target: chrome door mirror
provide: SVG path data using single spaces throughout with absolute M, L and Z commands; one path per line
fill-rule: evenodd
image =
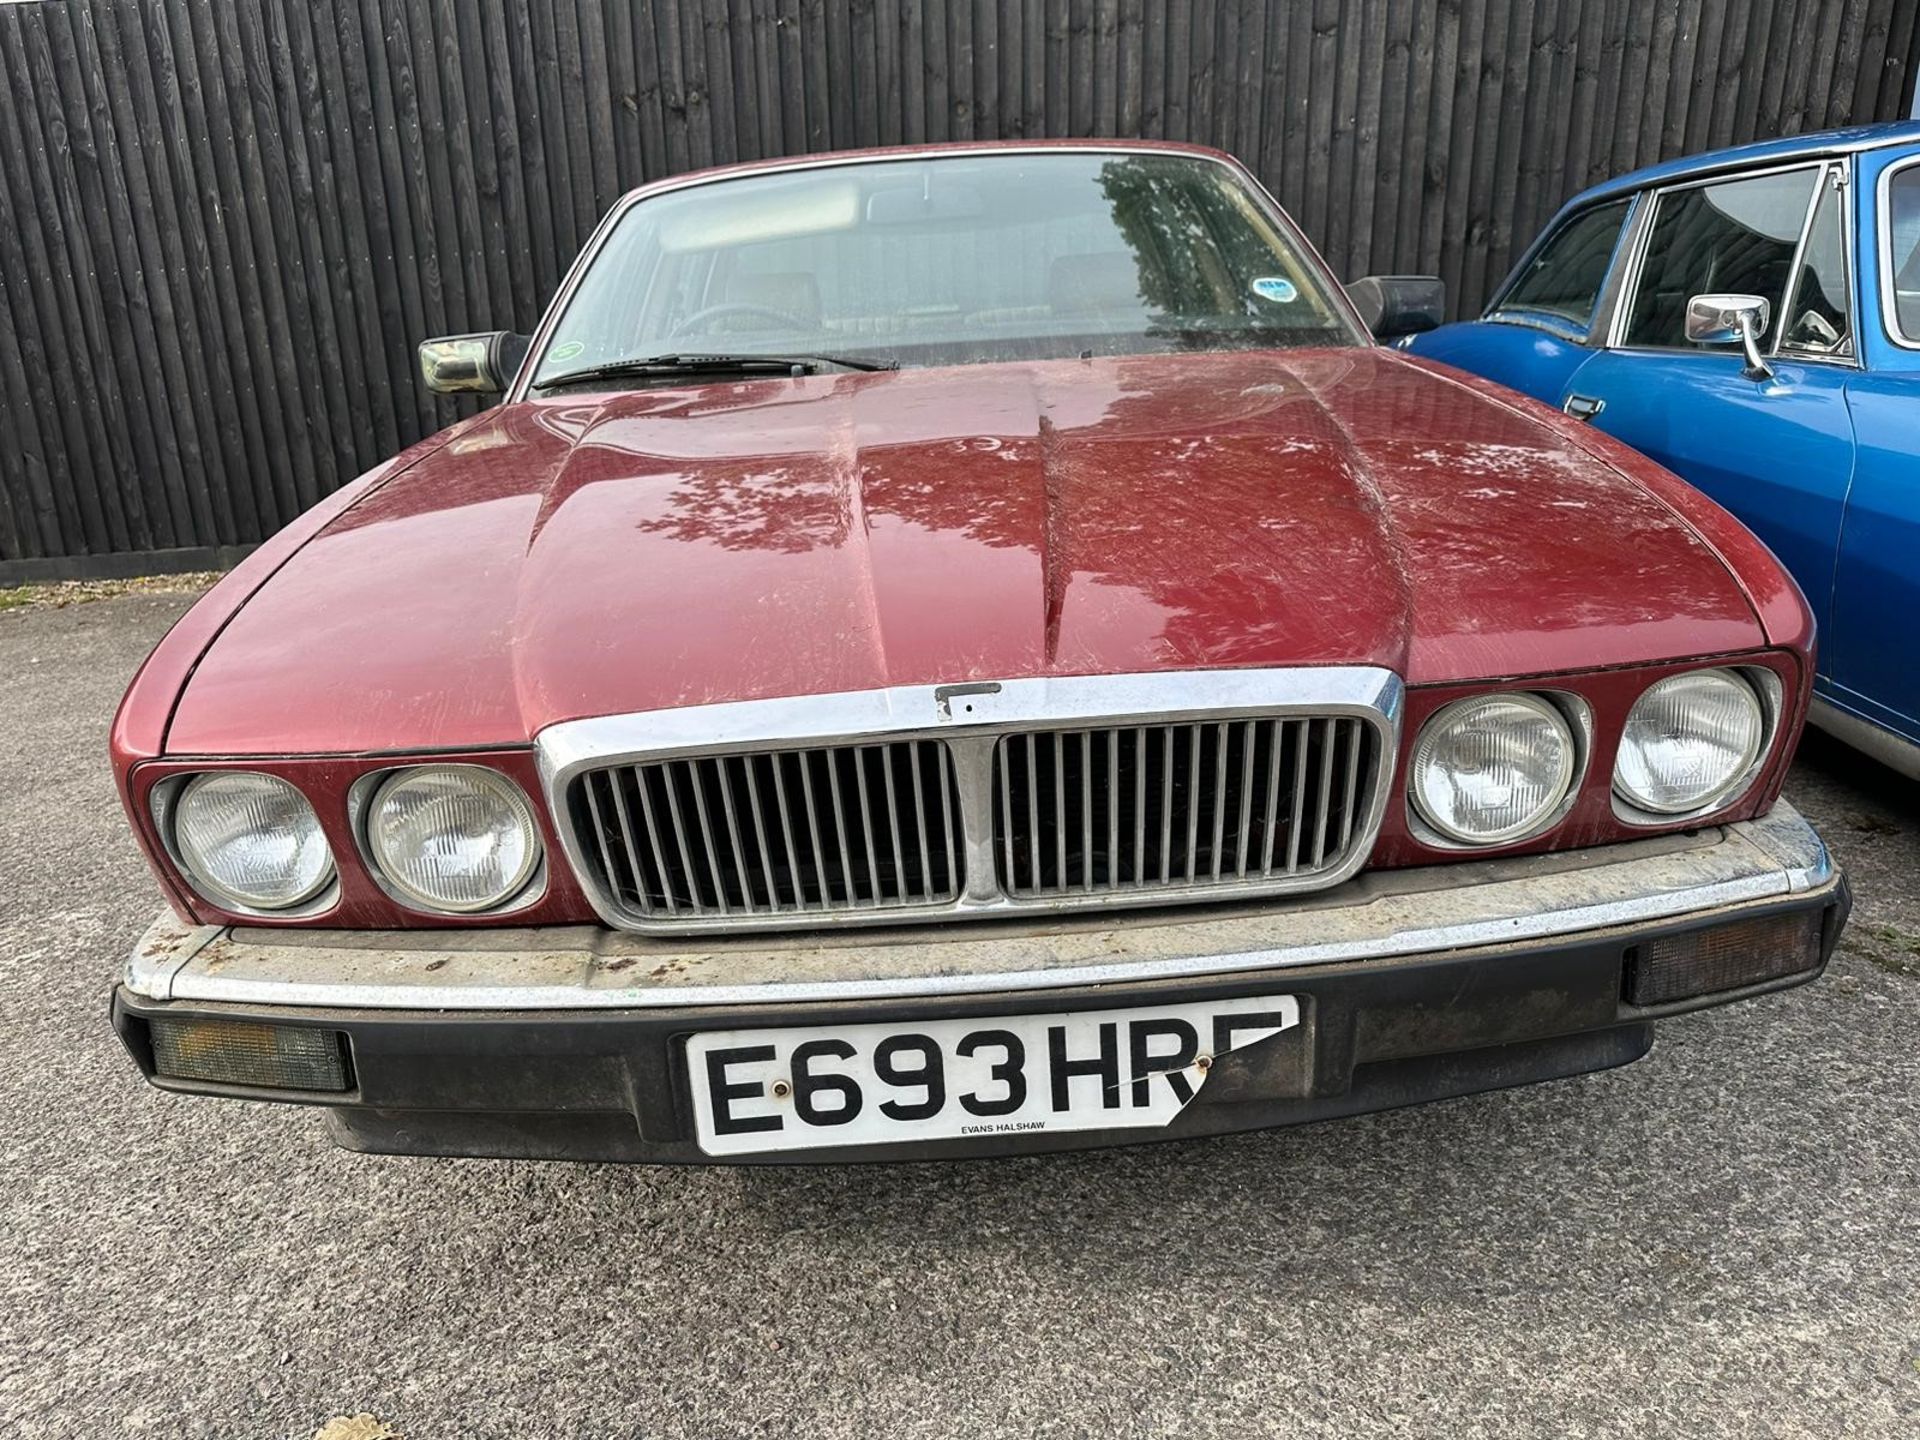
M 1759 338 L 1766 333 L 1770 322 L 1771 308 L 1768 299 L 1748 294 L 1704 294 L 1691 297 L 1687 308 L 1685 330 L 1688 341 L 1703 344 L 1742 343 L 1747 361 L 1744 374 L 1753 379 L 1769 379 L 1774 371 L 1759 352 Z
M 530 346 L 530 337 L 506 332 L 489 332 L 430 339 L 419 344 L 418 356 L 422 379 L 429 390 L 442 394 L 490 394 L 503 392 L 511 382 Z

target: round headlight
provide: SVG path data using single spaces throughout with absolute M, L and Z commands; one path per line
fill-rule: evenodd
M 1661 815 L 1682 814 L 1717 806 L 1744 783 L 1764 741 L 1766 715 L 1751 685 L 1729 670 L 1703 670 L 1672 676 L 1651 686 L 1634 705 L 1624 730 L 1615 767 L 1614 786 L 1621 798 L 1638 808 Z
M 1422 731 L 1413 754 L 1410 787 L 1418 815 L 1446 838 L 1466 844 L 1492 845 L 1523 837 L 1544 823 L 1567 796 L 1577 768 L 1577 751 L 1571 730 L 1559 711 L 1546 701 L 1523 693 L 1457 700 L 1434 715 Z
M 385 880 L 404 900 L 422 908 L 447 912 L 470 912 L 490 909 L 513 898 L 526 884 L 540 860 L 541 849 L 530 806 L 517 786 L 497 772 L 478 766 L 420 767 L 396 772 L 378 789 L 369 808 L 365 828 L 368 849 Z
M 295 786 L 275 776 L 256 772 L 229 771 L 200 774 L 184 786 L 174 808 L 171 825 L 173 849 L 196 886 L 212 901 L 242 910 L 285 910 L 317 894 L 333 876 L 333 858 L 312 806 Z

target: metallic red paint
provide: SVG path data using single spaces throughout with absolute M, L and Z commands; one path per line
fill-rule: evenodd
M 149 861 L 172 907 L 185 918 L 191 918 L 196 900 L 149 842 L 147 821 L 129 787 L 134 765 L 164 754 L 170 723 L 183 689 L 208 647 L 232 618 L 284 563 L 317 533 L 380 484 L 457 437 L 474 422 L 470 419 L 426 439 L 345 485 L 263 543 L 231 571 L 173 625 L 137 671 L 118 708 L 110 730 L 109 747 L 122 806 L 145 843 Z
M 128 810 L 150 854 L 159 852 L 147 795 L 164 776 L 211 765 L 255 767 L 290 778 L 312 797 L 342 866 L 339 904 L 299 924 L 385 928 L 590 921 L 592 912 L 563 863 L 552 863 L 545 895 L 511 917 L 428 917 L 398 907 L 358 866 L 346 794 L 362 774 L 437 753 L 500 766 L 534 796 L 551 858 L 558 855 L 527 745 L 543 725 L 580 716 L 779 695 L 1037 674 L 1365 662 L 1393 667 L 1410 681 L 1404 748 L 1428 715 L 1455 696 L 1513 683 L 1575 690 L 1595 711 L 1594 761 L 1572 814 L 1547 835 L 1493 854 L 1556 850 L 1622 838 L 1607 797 L 1614 747 L 1632 700 L 1676 663 L 1728 655 L 1775 668 L 1791 701 L 1787 740 L 1727 818 L 1747 818 L 1773 803 L 1805 705 L 1811 625 L 1797 590 L 1759 543 L 1695 491 L 1543 407 L 1384 349 L 1156 356 L 715 384 L 507 405 L 463 423 L 370 473 L 270 541 L 183 619 L 137 676 L 114 726 L 113 751 Z M 1461 857 L 1420 843 L 1397 793 L 1371 862 L 1386 867 Z M 163 860 L 155 866 L 180 911 L 202 921 L 263 924 L 200 901 Z
M 1748 551 L 1724 559 L 1672 502 L 1542 418 L 1385 349 L 1184 354 L 800 378 L 572 397 L 498 408 L 330 518 L 217 633 L 186 684 L 165 743 L 168 752 L 226 755 L 457 749 L 521 744 L 556 720 L 730 700 L 1027 675 L 1364 662 L 1392 667 L 1414 685 L 1642 664 L 1769 645 L 1749 594 L 1779 590 L 1779 568 Z

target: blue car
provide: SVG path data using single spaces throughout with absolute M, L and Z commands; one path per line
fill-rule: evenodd
M 1920 122 L 1847 129 L 1728 149 L 1637 171 L 1579 194 L 1548 225 L 1477 321 L 1443 326 L 1399 341 L 1414 352 L 1479 374 L 1556 406 L 1646 453 L 1720 502 L 1769 545 L 1798 580 L 1818 620 L 1820 643 L 1813 722 L 1909 775 L 1920 778 Z

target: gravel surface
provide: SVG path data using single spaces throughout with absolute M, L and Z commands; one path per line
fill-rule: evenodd
M 1667 1024 L 1652 1057 L 1596 1077 L 1300 1130 L 1046 1159 L 830 1170 L 712 1171 L 365 1158 L 330 1149 L 315 1118 L 294 1110 L 165 1096 L 142 1084 L 105 1023 L 107 988 L 158 896 L 118 813 L 105 760 L 106 727 L 124 681 L 186 600 L 138 593 L 60 609 L 0 611 L 0 1154 L 0 1433 L 25 1436 L 308 1437 L 334 1417 L 371 1416 L 410 1439 L 674 1434 L 919 1436 L 1160 1434 L 1913 1436 L 1920 1432 L 1920 867 L 1920 789 L 1830 744 L 1810 739 L 1789 789 L 1853 873 L 1858 906 L 1841 954 L 1819 985 Z

